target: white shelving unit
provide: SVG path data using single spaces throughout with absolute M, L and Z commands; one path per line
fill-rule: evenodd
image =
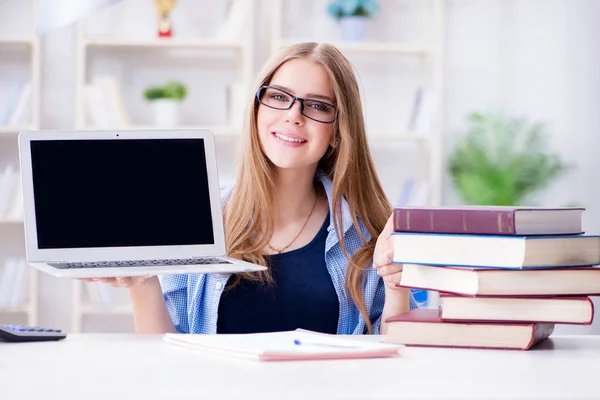
M 289 11 L 290 0 L 274 0 L 271 9 L 271 51 L 274 52 L 293 43 L 308 41 L 327 42 L 335 46 L 349 58 L 357 57 L 370 58 L 376 57 L 380 60 L 404 58 L 412 58 L 419 64 L 420 78 L 428 82 L 427 86 L 435 93 L 438 105 L 431 121 L 431 128 L 426 132 L 408 132 L 400 128 L 370 136 L 369 141 L 373 147 L 403 144 L 416 146 L 416 152 L 420 167 L 427 171 L 426 178 L 429 184 L 429 192 L 426 203 L 433 206 L 440 205 L 442 201 L 442 180 L 443 174 L 441 117 L 443 106 L 443 49 L 445 0 L 416 1 L 409 3 L 421 7 L 422 20 L 419 28 L 426 38 L 415 43 L 397 40 L 375 41 L 368 39 L 364 41 L 344 41 L 334 38 L 330 40 L 320 32 L 306 37 L 292 38 L 285 37 L 283 30 L 285 26 L 285 13 Z M 320 6 L 318 10 L 322 15 L 326 14 L 326 3 L 313 0 L 312 4 Z M 379 2 L 381 7 L 380 12 L 386 12 L 385 7 L 392 2 Z M 322 29 L 319 23 L 313 21 L 313 29 Z M 397 113 L 394 109 L 390 109 L 389 115 L 393 119 Z M 368 132 L 374 131 L 366 123 Z M 401 181 L 392 185 L 402 185 Z M 312 2 L 306 2 L 307 8 Z
M 207 59 L 213 57 L 215 52 L 225 52 L 235 54 L 238 71 L 237 82 L 244 86 L 249 88 L 253 75 L 254 29 L 254 0 L 245 0 L 248 4 L 248 13 L 245 17 L 245 31 L 236 39 L 222 39 L 210 37 L 185 37 L 157 38 L 95 37 L 91 37 L 86 34 L 85 21 L 78 24 L 77 34 L 76 71 L 76 99 L 75 126 L 79 129 L 94 129 L 86 119 L 85 85 L 90 81 L 89 70 L 91 61 L 90 52 L 94 51 L 113 52 L 116 60 L 126 52 L 154 52 L 157 58 L 163 60 L 169 57 L 166 53 L 178 50 L 192 51 L 198 54 L 205 54 Z M 233 123 L 231 119 L 219 124 L 183 124 L 176 129 L 210 129 L 217 135 L 228 136 L 239 135 L 241 127 Z M 157 129 L 152 125 L 138 123 L 132 120 L 127 129 Z M 166 69 L 169 67 L 160 67 Z
M 11 164 L 18 169 L 18 151 L 17 141 L 18 133 L 24 130 L 39 130 L 41 86 L 40 41 L 33 31 L 35 12 L 37 4 L 37 0 L 8 0 L 5 4 L 0 5 L 23 11 L 29 21 L 19 21 L 18 26 L 20 30 L 16 32 L 10 30 L 0 30 L 0 66 L 9 59 L 8 54 L 26 52 L 28 60 L 28 68 L 31 82 L 31 106 L 28 124 L 15 126 L 0 125 L 0 165 Z M 19 323 L 35 325 L 38 323 L 38 272 L 34 269 L 29 267 L 27 286 L 27 303 L 18 306 L 9 308 L 0 308 L 0 323 Z M 3 267 L 7 257 L 25 257 L 24 229 L 22 219 L 0 219 L 0 281 L 3 276 Z M 6 21 L 5 18 L 12 18 L 8 13 L 4 18 L 0 12 L 0 24 L 11 27 L 15 26 L 15 21 Z M 14 68 L 22 68 L 20 65 Z M 6 110 L 0 109 L 0 113 Z
M 95 55 L 101 53 L 103 58 L 113 59 L 117 63 L 124 59 L 131 61 L 132 54 L 141 54 L 154 57 L 153 67 L 162 71 L 175 69 L 176 65 L 168 64 L 168 60 L 177 52 L 184 52 L 209 61 L 224 54 L 235 58 L 236 66 L 235 84 L 250 88 L 254 73 L 253 68 L 254 46 L 254 22 L 255 0 L 243 0 L 248 4 L 243 22 L 245 26 L 240 36 L 234 39 L 202 36 L 194 37 L 178 36 L 175 23 L 175 33 L 172 38 L 138 37 L 130 37 L 126 35 L 91 35 L 86 30 L 86 25 L 90 20 L 78 22 L 76 44 L 76 82 L 75 119 L 74 124 L 77 129 L 94 129 L 87 117 L 85 93 L 85 85 L 90 83 Z M 130 304 L 121 302 L 116 306 L 95 305 L 85 300 L 85 287 L 83 282 L 75 281 L 73 285 L 73 302 L 71 328 L 73 332 L 86 332 L 84 320 L 101 317 L 120 318 L 129 318 L 132 314 Z M 216 124 L 184 123 L 176 129 L 209 129 L 214 132 L 217 138 L 217 153 L 221 142 L 224 150 L 230 152 L 231 143 L 240 137 L 241 127 L 233 122 L 235 118 L 229 118 Z M 126 129 L 147 130 L 158 129 L 154 125 L 132 119 Z M 140 93 L 136 93 L 139 102 L 143 101 Z M 230 168 L 219 165 L 220 171 Z M 153 7 L 152 2 L 148 2 L 148 7 Z M 113 326 L 105 328 L 110 331 Z
M 115 316 L 127 318 L 130 321 L 132 321 L 132 310 L 130 304 L 121 304 L 108 306 L 106 305 L 99 305 L 89 302 L 84 293 L 85 289 L 85 283 L 76 280 L 73 284 L 73 292 L 72 290 L 73 301 L 71 327 L 71 332 L 85 332 L 84 318 L 88 317 L 92 318 L 97 317 L 106 317 Z
M 26 130 L 33 130 L 38 129 L 39 125 L 40 106 L 39 108 L 41 86 L 40 81 L 41 72 L 40 65 L 40 47 L 39 38 L 33 34 L 30 36 L 2 36 L 0 33 L 0 54 L 10 48 L 14 49 L 21 49 L 29 52 L 32 87 L 32 103 L 30 121 L 29 125 L 19 125 L 15 126 L 7 125 L 0 125 L 0 137 L 9 135 L 11 139 L 15 139 L 19 132 Z

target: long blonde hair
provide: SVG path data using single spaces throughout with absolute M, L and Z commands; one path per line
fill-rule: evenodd
M 373 331 L 364 299 L 365 268 L 372 258 L 376 240 L 392 211 L 378 178 L 368 148 L 358 84 L 352 66 L 339 50 L 332 45 L 309 42 L 290 46 L 266 64 L 259 76 L 256 88 L 269 84 L 277 69 L 289 60 L 301 58 L 321 64 L 328 73 L 339 113 L 332 132 L 338 145 L 329 148 L 318 165 L 333 182 L 332 199 L 332 212 L 334 224 L 341 248 L 349 263 L 346 275 L 346 287 L 353 301 L 365 319 L 368 330 Z M 267 266 L 263 250 L 273 234 L 274 225 L 272 212 L 273 196 L 275 189 L 275 167 L 262 151 L 257 126 L 258 101 L 253 96 L 252 105 L 248 108 L 241 155 L 237 173 L 236 183 L 224 208 L 225 233 L 228 253 L 234 257 Z M 363 246 L 350 257 L 346 251 L 342 221 L 342 198 L 346 198 L 353 220 L 353 225 L 363 241 Z M 272 273 L 268 270 L 258 273 L 233 275 L 228 286 L 233 287 L 243 280 L 259 281 L 266 284 L 273 284 Z M 367 241 L 359 228 L 358 217 L 362 221 L 371 238 Z

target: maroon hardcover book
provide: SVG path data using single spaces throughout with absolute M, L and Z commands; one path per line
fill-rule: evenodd
M 387 335 L 383 341 L 419 347 L 444 347 L 513 350 L 527 350 L 546 339 L 553 333 L 555 325 L 549 324 L 500 322 L 496 323 L 483 323 L 447 322 L 442 320 L 438 309 L 416 309 L 405 313 L 388 318 L 385 322 L 389 323 Z
M 455 207 L 399 207 L 394 209 L 394 231 L 399 232 L 426 232 L 430 233 L 516 235 L 571 234 L 583 234 L 581 221 L 584 208 L 553 208 L 531 207 L 489 206 L 457 206 Z

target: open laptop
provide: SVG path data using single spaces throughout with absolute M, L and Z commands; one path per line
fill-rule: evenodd
M 19 152 L 22 183 L 27 262 L 34 267 L 56 277 L 83 278 L 204 273 L 231 273 L 266 270 L 265 267 L 227 257 L 226 252 L 214 137 L 209 130 L 189 131 L 24 131 L 19 134 Z

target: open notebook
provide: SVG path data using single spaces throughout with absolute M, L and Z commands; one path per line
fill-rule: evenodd
M 399 349 L 405 346 L 371 341 L 364 341 L 341 336 L 318 333 L 304 330 L 249 334 L 220 334 L 216 335 L 204 334 L 166 334 L 163 339 L 170 343 L 186 347 L 195 350 L 219 354 L 265 361 L 318 360 L 337 359 L 372 358 L 395 356 L 399 354 Z

